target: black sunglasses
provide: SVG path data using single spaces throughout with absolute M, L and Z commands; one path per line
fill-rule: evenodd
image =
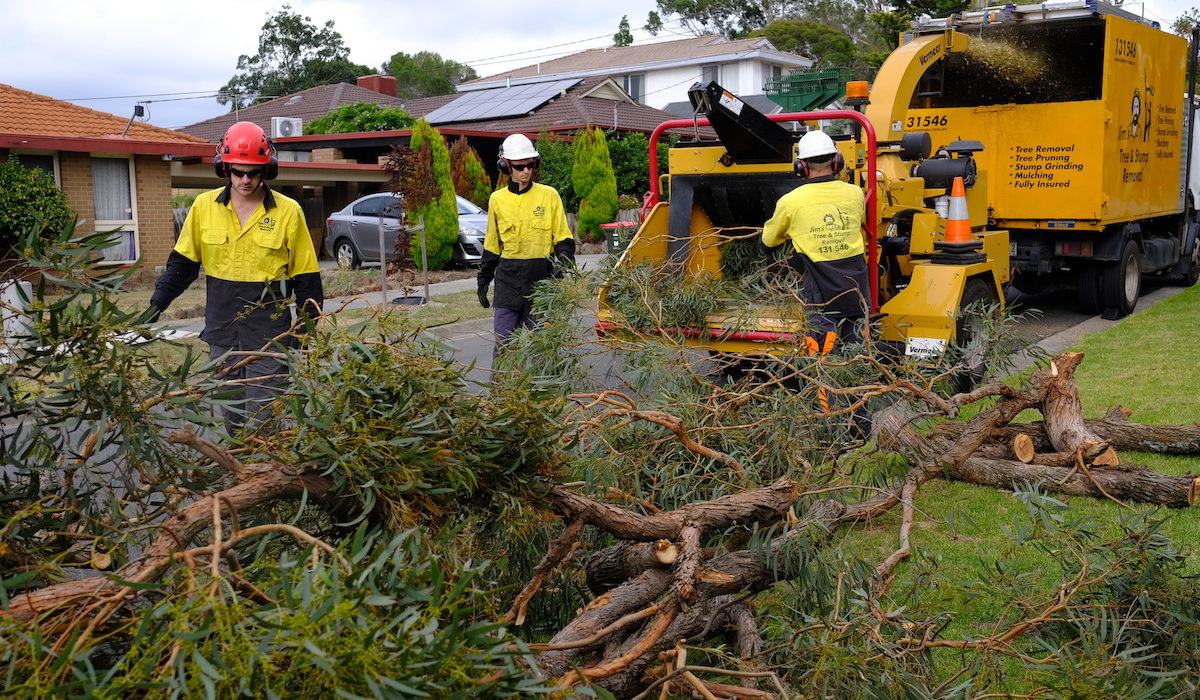
M 510 161 L 509 166 L 514 170 L 523 171 L 532 168 L 535 164 L 531 162 L 522 164 L 512 163 Z
M 263 174 L 264 170 L 263 168 L 258 168 L 246 171 L 245 171 L 230 167 L 229 170 L 230 175 L 235 178 L 254 178 Z

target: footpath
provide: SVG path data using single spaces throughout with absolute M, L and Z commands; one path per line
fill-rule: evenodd
M 383 304 L 391 304 L 394 300 L 406 296 L 399 288 L 388 290 L 386 294 L 377 291 L 358 294 L 353 296 L 329 298 L 325 300 L 324 307 L 327 312 L 334 310 L 348 310 Z M 482 332 L 491 333 L 492 321 L 490 312 L 487 317 L 429 328 L 430 332 L 447 339 L 478 334 Z M 203 318 L 167 321 L 157 325 L 160 329 L 169 332 L 172 337 L 185 337 L 198 335 L 203 328 Z M 476 278 L 471 278 L 429 284 L 429 299 L 465 291 L 473 291 L 477 288 Z M 605 254 L 576 255 L 576 263 L 583 270 L 598 269 L 606 258 Z M 424 285 L 416 285 L 415 290 L 419 295 L 424 293 Z
M 456 346 L 464 362 L 475 362 L 480 370 L 490 366 L 492 318 L 489 314 L 482 318 L 428 328 L 428 332 Z M 1060 353 L 1089 335 L 1106 329 L 1119 322 L 1107 320 L 1097 315 L 1042 339 L 1036 344 L 1050 356 Z M 354 296 L 325 299 L 326 310 L 363 308 L 372 305 L 387 304 L 404 295 L 398 288 L 383 294 L 378 291 Z M 175 337 L 197 336 L 204 326 L 202 318 L 162 323 L 159 328 Z M 476 279 L 472 278 L 429 284 L 429 298 L 476 289 Z M 1164 286 L 1142 295 L 1138 303 L 1138 311 L 1142 310 L 1183 290 L 1181 287 Z M 584 270 L 598 269 L 606 258 L 605 254 L 576 255 L 577 264 Z M 1013 358 L 1012 373 L 1018 373 L 1034 363 L 1028 355 Z M 422 293 L 424 288 L 417 286 L 418 293 Z

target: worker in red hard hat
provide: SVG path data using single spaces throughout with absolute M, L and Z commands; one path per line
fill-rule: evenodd
M 276 343 L 287 347 L 294 343 L 290 338 L 275 340 L 292 328 L 292 318 L 288 305 L 293 298 L 300 313 L 319 315 L 323 301 L 323 289 L 315 252 L 302 209 L 296 201 L 270 189 L 266 183 L 277 175 L 278 165 L 273 146 L 261 128 L 252 122 L 238 122 L 227 130 L 218 145 L 214 161 L 216 175 L 227 180 L 226 186 L 198 195 L 187 215 L 178 239 L 152 295 L 148 317 L 152 321 L 197 278 L 202 265 L 206 274 L 205 325 L 200 338 L 209 344 L 212 359 L 234 352 L 256 352 Z M 288 369 L 278 357 L 258 357 L 227 375 L 227 379 L 262 379 L 234 386 L 244 387 L 244 403 L 222 409 L 231 433 L 247 425 L 255 427 L 265 418 L 265 408 L 278 393 Z M 247 358 L 242 354 L 228 356 L 227 367 Z
M 510 180 L 508 186 L 493 193 L 489 199 L 487 228 L 478 279 L 478 297 L 482 308 L 489 308 L 488 287 L 495 280 L 494 313 L 494 330 L 499 348 L 517 328 L 533 326 L 536 320 L 531 307 L 531 296 L 535 284 L 555 275 L 565 264 L 574 262 L 575 241 L 568 225 L 560 196 L 554 188 L 536 182 L 536 169 L 541 158 L 529 138 L 522 134 L 512 134 L 503 141 L 497 166 Z
M 801 296 L 811 307 L 811 337 L 823 348 L 829 346 L 831 333 L 843 342 L 861 341 L 862 327 L 869 301 L 869 281 L 861 226 L 865 217 L 864 195 L 860 188 L 837 178 L 845 163 L 834 142 L 824 131 L 814 130 L 805 134 L 797 144 L 795 168 L 802 181 L 801 185 L 778 200 L 773 216 L 765 223 L 761 240 L 766 247 L 774 248 L 790 240 L 794 250 L 790 264 L 803 274 Z

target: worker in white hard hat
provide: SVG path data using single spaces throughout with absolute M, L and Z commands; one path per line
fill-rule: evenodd
M 861 342 L 863 323 L 869 303 L 869 285 L 862 226 L 866 214 L 862 189 L 837 178 L 845 163 L 833 140 L 821 130 L 805 133 L 796 146 L 795 170 L 802 180 L 801 185 L 778 200 L 773 216 L 765 224 L 761 240 L 766 247 L 775 248 L 790 239 L 794 250 L 789 263 L 803 275 L 801 295 L 812 311 L 810 337 L 822 352 L 829 352 L 835 339 L 845 342 Z
M 489 199 L 488 223 L 478 278 L 478 297 L 482 308 L 494 307 L 494 330 L 498 348 L 504 345 L 515 330 L 522 327 L 533 327 L 536 321 L 531 308 L 531 295 L 536 284 L 557 274 L 565 264 L 574 263 L 575 241 L 569 228 L 560 196 L 554 188 L 536 182 L 536 172 L 540 158 L 530 139 L 522 134 L 512 134 L 502 142 L 497 167 L 511 179 L 508 186 L 493 193 Z M 494 303 L 489 305 L 488 288 L 495 281 Z

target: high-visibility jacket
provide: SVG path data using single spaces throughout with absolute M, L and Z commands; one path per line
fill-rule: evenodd
M 804 275 L 802 294 L 807 303 L 820 305 L 823 314 L 836 318 L 861 318 L 870 299 L 868 275 L 861 229 L 865 214 L 864 196 L 860 188 L 831 177 L 823 177 L 809 181 L 779 199 L 774 213 L 764 226 L 762 241 L 767 247 L 777 247 L 787 240 L 791 241 Z
M 292 318 L 287 305 L 294 296 L 299 309 L 308 310 L 323 303 L 323 292 L 316 255 L 299 203 L 264 186 L 265 198 L 243 227 L 231 202 L 230 186 L 200 194 L 192 205 L 165 270 L 158 280 L 151 304 L 162 311 L 195 280 L 202 265 L 206 274 L 206 302 L 205 327 L 200 337 L 211 345 L 255 350 L 290 327 Z
M 488 210 L 488 223 L 478 281 L 479 291 L 485 291 L 494 278 L 495 282 L 494 306 L 501 308 L 519 310 L 527 308 L 533 285 L 554 275 L 556 266 L 568 261 L 574 262 L 575 241 L 569 228 L 560 196 L 554 188 L 534 182 L 526 190 L 518 192 L 513 182 L 507 189 L 498 190 L 490 196 Z

